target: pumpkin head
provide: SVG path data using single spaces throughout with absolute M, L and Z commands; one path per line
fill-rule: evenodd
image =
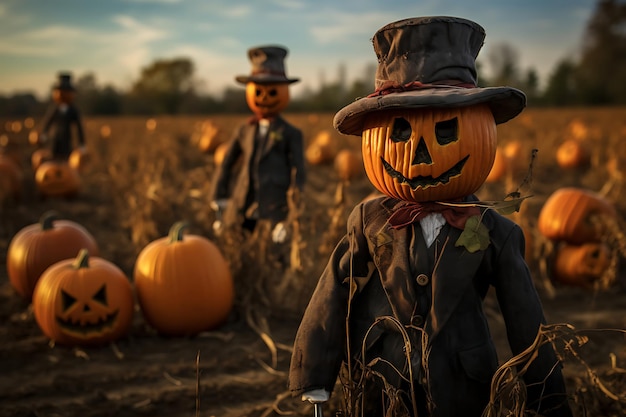
M 246 85 L 246 101 L 249 107 L 256 116 L 262 118 L 266 118 L 273 117 L 279 114 L 282 110 L 286 108 L 290 100 L 289 87 L 289 83 L 262 83 L 248 82 Z
M 604 275 L 611 263 L 611 254 L 610 250 L 606 245 L 599 243 L 588 243 L 580 245 L 575 245 L 565 244 L 558 247 L 555 256 L 553 268 L 553 278 L 557 281 L 563 284 L 591 289 L 597 284 L 601 282 Z
M 75 91 L 67 89 L 56 88 L 52 90 L 52 98 L 55 103 L 62 104 L 70 104 L 74 102 L 75 96 Z
M 7 271 L 11 284 L 21 296 L 30 301 L 36 284 L 43 272 L 51 265 L 62 260 L 75 257 L 81 248 L 85 248 L 96 257 L 99 252 L 98 246 L 93 236 L 81 225 L 75 222 L 67 220 L 57 220 L 58 216 L 53 212 L 45 212 L 39 222 L 25 227 L 19 231 L 11 240 L 7 253 Z
M 38 189 L 42 196 L 51 197 L 72 197 L 78 194 L 81 184 L 80 178 L 77 172 L 67 162 L 58 160 L 53 160 L 42 163 L 35 172 L 35 181 Z
M 591 191 L 573 187 L 565 187 L 557 190 L 551 194 L 544 204 L 538 216 L 537 228 L 542 235 L 551 240 L 562 241 L 572 244 L 581 244 L 591 242 L 601 242 L 602 232 L 595 220 L 602 216 L 616 217 L 617 213 L 613 205 L 599 195 Z
M 116 340 L 126 334 L 131 326 L 134 309 L 134 301 L 131 284 L 123 272 L 114 264 L 104 259 L 95 257 L 89 258 L 88 250 L 82 249 L 76 259 L 67 259 L 53 264 L 43 273 L 34 290 L 32 303 L 35 318 L 43 333 L 57 343 L 65 345 L 90 345 L 106 343 Z
M 168 236 L 153 241 L 142 250 L 137 258 L 134 270 L 134 280 L 138 301 L 146 321 L 160 333 L 167 335 L 191 335 L 217 327 L 223 323 L 232 309 L 234 301 L 234 285 L 229 267 L 216 245 L 202 236 L 188 234 L 183 236 L 185 224 L 181 222 L 173 225 Z
M 366 173 L 375 187 L 384 194 L 398 199 L 417 202 L 454 200 L 472 194 L 483 184 L 491 169 L 495 157 L 497 141 L 495 119 L 486 104 L 465 107 L 433 109 L 403 109 L 383 110 L 371 113 L 365 119 L 362 137 L 362 151 Z

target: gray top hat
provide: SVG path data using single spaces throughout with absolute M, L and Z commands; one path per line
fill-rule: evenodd
M 236 81 L 243 83 L 253 82 L 261 84 L 266 83 L 293 83 L 299 81 L 298 77 L 291 79 L 286 77 L 284 60 L 288 52 L 286 48 L 279 46 L 269 45 L 271 46 L 261 46 L 248 49 L 248 56 L 252 66 L 251 74 L 248 76 L 236 76 Z
M 523 92 L 510 87 L 495 87 L 481 88 L 477 87 L 475 60 L 483 44 L 485 32 L 481 26 L 469 20 L 453 17 L 438 16 L 410 18 L 391 23 L 378 30 L 373 37 L 373 45 L 378 61 L 375 84 L 375 92 L 344 107 L 334 116 L 334 126 L 341 133 L 361 136 L 364 119 L 369 112 L 397 108 L 434 108 L 457 107 L 485 103 L 489 105 L 496 123 L 504 123 L 519 114 L 526 105 L 526 98 Z
M 53 89 L 56 89 L 70 91 L 75 91 L 75 89 L 71 82 L 71 74 L 66 72 L 62 72 L 58 74 L 58 80 L 56 84 L 54 84 Z

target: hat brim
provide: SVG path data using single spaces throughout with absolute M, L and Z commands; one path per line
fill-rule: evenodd
M 244 76 L 238 76 L 234 79 L 239 83 L 246 84 L 252 82 L 259 84 L 268 84 L 285 83 L 289 84 L 294 83 L 301 80 L 298 78 L 288 78 L 284 76 L 275 75 L 269 74 L 258 74 L 260 75 Z
M 362 98 L 346 106 L 337 112 L 333 121 L 334 126 L 340 133 L 358 136 L 362 135 L 364 120 L 367 114 L 376 111 L 395 109 L 416 108 L 444 108 L 468 106 L 483 103 L 488 104 L 492 112 L 496 124 L 504 123 L 518 115 L 526 105 L 526 96 L 522 91 L 509 87 L 466 88 L 456 87 L 448 87 L 446 88 L 430 88 Z

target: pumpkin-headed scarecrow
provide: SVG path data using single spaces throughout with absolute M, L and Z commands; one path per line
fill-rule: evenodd
M 347 374 L 350 415 L 383 416 L 479 417 L 489 402 L 491 379 L 499 364 L 482 303 L 491 285 L 495 289 L 513 354 L 518 354 L 533 344 L 545 316 L 524 258 L 524 237 L 520 228 L 494 211 L 479 208 L 473 195 L 488 175 L 496 153 L 496 125 L 517 116 L 525 106 L 525 94 L 510 87 L 477 88 L 475 60 L 485 37 L 484 29 L 472 21 L 451 17 L 424 17 L 401 20 L 384 26 L 374 35 L 373 44 L 378 60 L 375 92 L 341 109 L 334 118 L 335 127 L 340 133 L 361 136 L 364 165 L 370 181 L 385 196 L 359 203 L 348 218 L 347 233 L 335 248 L 313 294 L 295 338 L 289 381 L 292 393 L 312 402 L 324 402 L 333 390 L 340 369 Z M 527 390 L 527 407 L 549 416 L 570 416 L 559 362 L 551 345 L 544 345 L 523 374 Z
M 212 206 L 220 215 L 213 228 L 218 233 L 224 227 L 239 225 L 248 230 L 254 230 L 258 220 L 269 220 L 273 225 L 273 239 L 277 242 L 284 240 L 286 233 L 284 222 L 288 214 L 287 191 L 293 185 L 301 189 L 305 182 L 305 175 L 302 132 L 280 116 L 280 112 L 289 104 L 289 85 L 300 80 L 286 77 L 284 60 L 288 50 L 280 46 L 270 45 L 248 49 L 248 56 L 252 64 L 252 70 L 250 76 L 236 76 L 236 81 L 246 85 L 246 101 L 254 116 L 236 130 L 215 176 L 212 193 Z
M 72 128 L 76 129 L 76 135 L 80 148 L 84 148 L 85 142 L 81 117 L 79 112 L 74 103 L 76 91 L 71 81 L 71 74 L 63 72 L 59 74 L 57 83 L 53 87 L 52 92 L 52 96 L 54 104 L 44 118 L 41 138 L 41 142 L 47 142 L 49 138 L 51 141 L 51 151 L 53 159 L 67 160 L 74 149 Z

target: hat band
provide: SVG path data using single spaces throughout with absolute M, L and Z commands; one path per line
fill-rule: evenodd
M 254 70 L 256 71 L 252 71 L 251 74 L 252 76 L 257 75 L 272 75 L 284 77 L 285 75 L 285 73 L 281 71 L 277 71 L 259 70 Z
M 434 88 L 447 88 L 451 87 L 470 88 L 476 88 L 476 85 L 458 80 L 443 80 L 432 83 L 423 83 L 419 81 L 416 81 L 404 84 L 399 84 L 395 81 L 389 80 L 383 83 L 380 87 L 376 88 L 375 92 L 368 95 L 368 98 L 385 95 L 392 93 L 398 93 L 423 89 Z

